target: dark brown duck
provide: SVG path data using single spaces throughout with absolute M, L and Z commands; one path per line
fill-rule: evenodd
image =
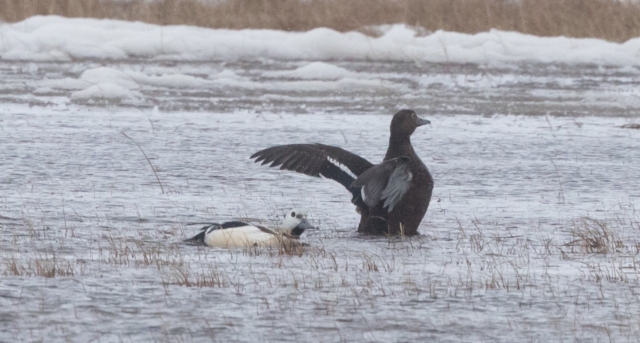
M 330 178 L 340 183 L 352 193 L 352 200 L 361 216 L 358 232 L 369 234 L 415 235 L 419 225 L 428 208 L 434 184 L 433 179 L 427 168 L 414 151 L 410 137 L 417 127 L 430 123 L 430 121 L 419 118 L 413 110 L 402 110 L 395 114 L 391 122 L 389 147 L 382 163 L 375 165 L 357 155 L 337 147 L 320 144 L 298 144 L 274 146 L 257 152 L 250 157 L 263 165 L 270 163 L 270 167 L 278 167 L 312 176 Z

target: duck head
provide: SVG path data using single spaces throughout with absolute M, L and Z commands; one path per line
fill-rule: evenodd
M 296 209 L 292 209 L 286 214 L 282 224 L 281 229 L 292 236 L 300 236 L 305 230 L 312 229 L 318 229 L 309 223 L 306 216 L 306 212 L 304 210 Z
M 423 119 L 417 116 L 417 114 L 411 110 L 405 109 L 396 113 L 393 118 L 391 122 L 390 128 L 391 132 L 391 136 L 400 137 L 409 137 L 414 132 L 417 127 L 431 123 L 429 120 Z

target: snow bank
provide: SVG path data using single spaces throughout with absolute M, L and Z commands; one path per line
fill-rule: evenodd
M 111 59 L 144 58 L 182 60 L 247 60 L 264 58 L 286 60 L 374 60 L 473 63 L 508 62 L 529 62 L 592 63 L 604 65 L 640 65 L 640 37 L 621 44 L 595 39 L 577 39 L 561 37 L 538 37 L 512 32 L 494 30 L 473 35 L 440 31 L 424 36 L 417 35 L 415 31 L 403 25 L 394 25 L 383 28 L 384 34 L 376 39 L 357 32 L 340 33 L 330 29 L 320 28 L 305 32 L 289 32 L 269 30 L 218 30 L 184 26 L 161 26 L 135 22 L 76 18 L 72 19 L 53 16 L 38 16 L 13 24 L 0 25 L 0 58 L 7 60 L 34 60 Z M 313 73 L 313 70 L 302 70 L 300 74 Z M 294 78 L 306 78 L 295 73 Z M 339 78 L 345 75 L 334 76 L 330 78 Z

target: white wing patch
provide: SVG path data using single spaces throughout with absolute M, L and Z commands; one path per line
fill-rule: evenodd
M 334 159 L 328 156 L 326 157 L 327 161 L 339 168 L 350 176 L 354 179 L 357 179 L 357 176 L 346 166 Z M 364 200 L 364 195 L 363 198 Z

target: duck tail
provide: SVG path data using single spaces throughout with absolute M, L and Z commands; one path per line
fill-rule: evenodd
M 200 232 L 196 235 L 191 238 L 185 239 L 184 242 L 191 243 L 200 244 L 204 244 L 204 242 L 205 236 L 208 230 L 213 226 L 220 226 L 220 224 L 214 223 L 210 224 L 208 224 L 202 227 Z M 195 225 L 193 224 L 186 224 L 189 225 Z
M 202 231 L 193 237 L 191 238 L 185 239 L 184 242 L 195 243 L 204 243 L 205 233 L 206 235 L 206 230 L 202 230 Z

